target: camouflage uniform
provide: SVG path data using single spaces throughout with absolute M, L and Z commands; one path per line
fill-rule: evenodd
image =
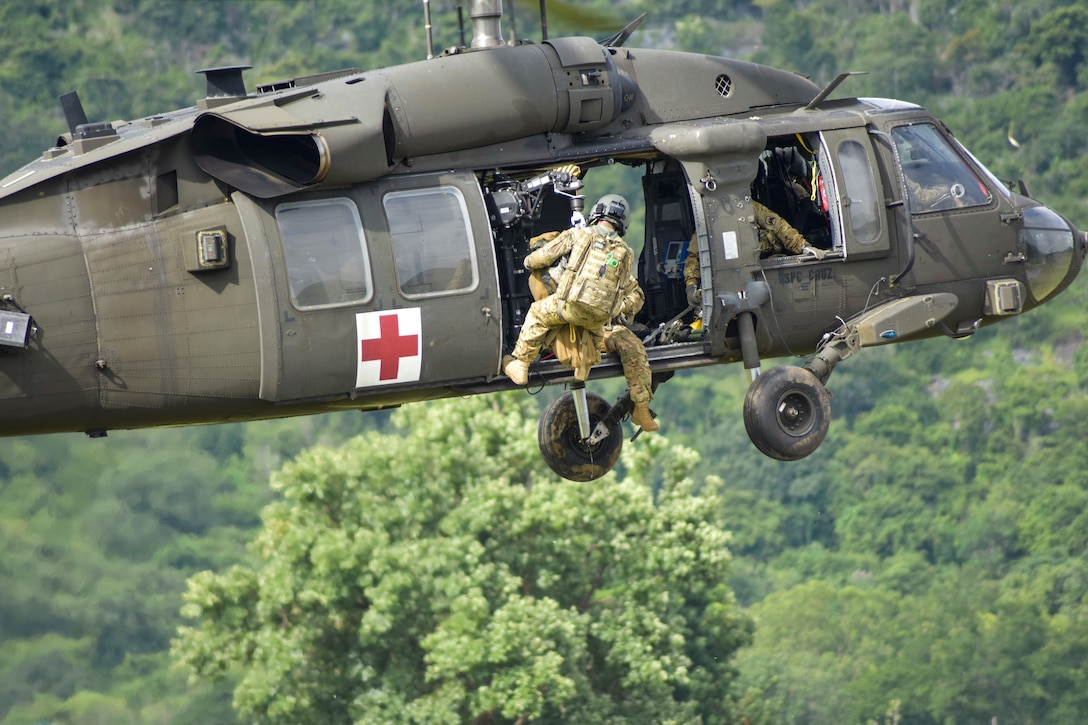
M 807 244 L 806 239 L 791 225 L 780 216 L 758 201 L 752 200 L 755 213 L 760 252 L 766 254 L 801 254 Z
M 615 324 L 604 327 L 603 346 L 605 351 L 614 353 L 619 356 L 632 401 L 636 405 L 649 403 L 653 399 L 652 386 L 652 376 L 645 347 L 639 337 L 623 325 Z
M 755 215 L 759 244 L 759 251 L 764 254 L 777 254 L 781 253 L 802 254 L 808 245 L 807 240 L 791 225 L 780 216 L 758 201 L 752 200 Z M 683 273 L 689 303 L 696 306 L 701 298 L 701 278 L 698 239 L 697 234 L 693 234 L 689 243 Z
M 613 236 L 627 249 L 625 268 L 617 272 L 621 275 L 620 286 L 609 309 L 563 298 L 568 295 L 563 283 L 579 271 L 571 268 L 564 271 L 556 293 L 533 303 L 528 311 L 512 357 L 529 364 L 538 356 L 551 329 L 568 324 L 584 328 L 596 336 L 603 336 L 604 328 L 617 314 L 633 315 L 641 308 L 644 301 L 642 290 L 630 272 L 630 261 L 633 253 L 612 229 L 599 224 L 585 228 L 574 228 L 564 232 L 525 258 L 525 267 L 531 270 L 547 270 L 565 257 L 569 257 L 578 245 L 592 244 L 595 239 Z
M 617 354 L 620 359 L 625 379 L 629 388 L 632 402 L 636 404 L 648 404 L 652 399 L 652 375 L 645 348 L 639 338 L 625 326 L 614 322 L 603 327 L 600 331 L 583 330 L 583 334 L 592 336 L 600 350 Z M 552 298 L 558 283 L 556 278 L 561 275 L 561 266 L 535 268 L 530 278 L 530 287 L 536 300 L 543 301 Z M 625 314 L 636 314 L 643 304 L 642 292 L 635 282 L 637 292 L 633 291 L 629 300 L 625 299 Z M 533 238 L 530 243 L 531 249 L 538 249 L 558 236 L 558 232 L 549 232 Z
M 689 304 L 696 305 L 701 298 L 701 277 L 698 240 L 698 234 L 693 234 L 689 243 L 683 273 Z
M 955 198 L 951 193 L 951 185 L 947 183 L 943 184 L 933 183 L 926 185 L 906 175 L 912 213 L 922 213 L 939 210 L 958 207 L 963 205 L 962 199 Z
M 622 196 L 610 194 L 599 198 L 590 211 L 591 226 L 570 228 L 552 239 L 550 234 L 535 238 L 532 243 L 544 244 L 525 258 L 525 267 L 533 272 L 529 286 L 537 300 L 530 306 L 512 356 L 503 361 L 503 371 L 517 385 L 527 385 L 529 365 L 545 345 L 551 344 L 558 358 L 574 367 L 576 380 L 586 380 L 592 365 L 599 362 L 602 349 L 616 352 L 620 357 L 631 392 L 631 421 L 645 431 L 657 431 L 659 427 L 647 405 L 652 394 L 649 365 L 641 341 L 624 327 L 612 324 L 614 318 L 637 314 L 644 302 L 643 293 L 632 273 L 633 251 L 622 239 L 629 215 L 629 204 Z M 556 334 L 565 327 L 570 335 Z

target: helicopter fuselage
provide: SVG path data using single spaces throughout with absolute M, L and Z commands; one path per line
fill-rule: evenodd
M 193 108 L 118 124 L 75 124 L 56 146 L 0 184 L 0 436 L 249 420 L 348 409 L 379 409 L 414 401 L 513 388 L 500 369 L 531 299 L 522 262 L 532 235 L 569 226 L 573 199 L 549 172 L 572 164 L 591 184 L 595 167 L 619 162 L 643 171 L 645 231 L 637 273 L 648 302 L 634 323 L 645 339 L 654 374 L 703 365 L 817 353 L 845 323 L 858 321 L 852 348 L 939 335 L 959 337 L 1043 303 L 1070 283 L 1084 259 L 1085 236 L 1054 212 L 993 178 L 928 111 L 914 105 L 879 99 L 816 100 L 820 89 L 798 75 L 735 60 L 663 51 L 602 48 L 587 38 L 571 38 L 451 54 L 402 66 L 294 79 L 246 93 L 238 71 L 209 71 L 209 96 Z M 761 253 L 752 201 L 766 204 L 800 231 L 815 251 L 799 255 Z M 682 268 L 687 254 L 699 255 L 701 305 L 689 310 Z M 541 384 L 571 381 L 571 370 L 545 360 L 532 369 Z M 608 355 L 594 375 L 620 375 L 619 361 Z

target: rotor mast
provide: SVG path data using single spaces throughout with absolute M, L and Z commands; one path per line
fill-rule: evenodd
M 503 39 L 502 32 L 503 4 L 502 0 L 469 0 L 469 14 L 472 25 L 472 38 L 469 47 L 473 49 L 483 49 L 518 44 L 513 4 L 510 9 L 510 26 L 511 38 L 509 42 Z M 430 15 L 430 0 L 424 0 L 425 24 L 427 35 L 428 58 L 434 58 L 432 27 Z M 465 32 L 463 10 L 463 0 L 457 0 L 456 7 L 460 41 L 458 47 L 465 48 Z M 541 41 L 548 39 L 546 7 L 546 0 L 540 0 L 541 26 Z
M 472 0 L 470 7 L 470 16 L 473 27 L 473 36 L 470 47 L 474 49 L 497 47 L 505 44 L 501 34 L 502 0 Z

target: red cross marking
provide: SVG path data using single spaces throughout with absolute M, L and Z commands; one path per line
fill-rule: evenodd
M 380 360 L 379 380 L 389 380 L 398 378 L 400 359 L 418 355 L 418 335 L 400 335 L 399 320 L 396 313 L 379 317 L 380 337 L 361 340 L 361 361 Z

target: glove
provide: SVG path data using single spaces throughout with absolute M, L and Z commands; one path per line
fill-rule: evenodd
M 701 290 L 696 284 L 689 284 L 686 288 L 686 292 L 688 304 L 693 307 L 697 307 L 701 302 L 701 296 L 702 298 Z
M 818 260 L 823 260 L 826 255 L 826 251 L 821 249 L 815 248 L 809 245 L 805 245 L 802 250 L 802 254 L 810 254 Z

